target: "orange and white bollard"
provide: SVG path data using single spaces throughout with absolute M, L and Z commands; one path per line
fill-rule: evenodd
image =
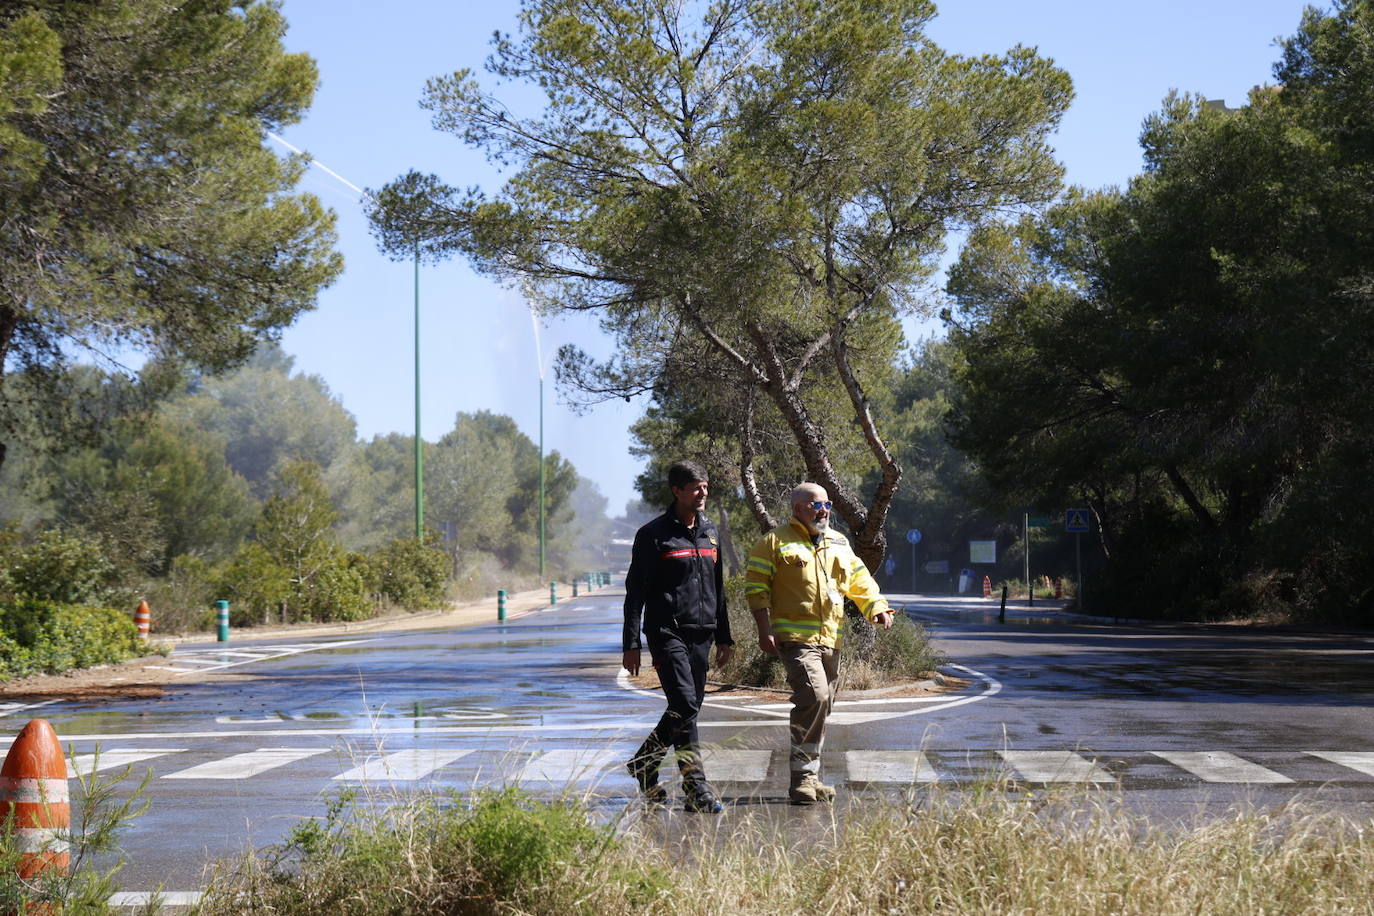
M 142 600 L 135 611 L 134 618 L 138 633 L 138 638 L 140 641 L 147 642 L 150 636 L 150 621 L 151 615 L 150 608 L 146 600 Z
M 1063 599 L 1064 595 L 1063 584 L 1062 578 L 1056 577 L 1054 581 L 1054 591 L 1056 599 Z
M 70 815 L 66 761 L 56 733 L 46 720 L 37 719 L 29 722 L 19 733 L 0 768 L 0 821 L 9 822 L 11 817 L 15 847 L 21 853 L 16 872 L 20 878 L 31 879 L 56 868 L 64 872 L 71 866 L 68 842 Z
M 992 597 L 992 587 L 990 577 L 985 575 L 983 582 L 983 597 L 987 599 Z

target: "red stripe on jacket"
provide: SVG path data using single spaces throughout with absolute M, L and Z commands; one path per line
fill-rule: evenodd
M 668 559 L 689 558 L 695 556 L 703 557 L 714 562 L 717 558 L 717 550 L 714 548 L 684 548 L 665 551 L 660 556 L 661 559 Z

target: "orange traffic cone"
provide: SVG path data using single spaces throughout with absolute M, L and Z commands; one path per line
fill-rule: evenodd
M 985 575 L 982 585 L 983 585 L 983 597 L 986 599 L 992 597 L 992 590 L 990 577 Z
M 1063 584 L 1062 578 L 1056 577 L 1054 581 L 1055 591 L 1055 599 L 1063 599 L 1064 595 Z
M 0 768 L 0 820 L 12 823 L 15 846 L 22 854 L 17 866 L 18 876 L 28 880 L 52 869 L 68 870 L 70 863 L 67 838 L 70 826 L 70 813 L 66 761 L 56 733 L 46 720 L 37 719 L 29 722 L 19 733 Z
M 149 640 L 150 630 L 150 620 L 151 614 L 149 606 L 146 600 L 142 600 L 138 606 L 134 614 L 134 621 L 137 628 L 139 640 L 145 642 Z

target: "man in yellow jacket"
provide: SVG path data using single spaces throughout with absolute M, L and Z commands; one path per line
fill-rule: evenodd
M 839 686 L 838 650 L 847 596 L 871 622 L 890 630 L 894 618 L 877 585 L 844 536 L 829 529 L 831 503 L 825 488 L 806 482 L 791 492 L 792 519 L 765 535 L 753 548 L 746 568 L 745 598 L 756 621 L 761 651 L 781 657 L 792 692 L 789 799 L 795 805 L 834 800 L 834 788 L 820 781 L 820 757 L 826 720 Z

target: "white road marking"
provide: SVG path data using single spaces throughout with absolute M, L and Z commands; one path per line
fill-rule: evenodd
M 709 780 L 725 782 L 762 782 L 766 777 L 772 754 L 772 750 L 745 750 L 704 748 L 702 754 L 704 767 Z
M 943 667 L 959 671 L 985 683 L 983 691 L 975 695 L 949 699 L 945 697 L 882 698 L 869 700 L 846 700 L 837 702 L 836 707 L 891 705 L 909 705 L 913 707 L 893 710 L 851 711 L 845 710 L 833 712 L 828 719 L 830 723 L 838 725 L 860 724 L 932 713 L 988 699 L 1001 692 L 1003 685 L 991 676 L 966 666 L 951 664 Z M 738 702 L 732 696 L 728 702 L 706 700 L 702 706 L 774 717 L 780 725 L 789 718 L 790 703 L 767 703 L 754 705 Z M 617 685 L 623 689 L 642 696 L 662 700 L 662 694 L 635 686 L 630 680 L 629 673 L 622 668 L 616 677 Z M 744 723 L 732 721 L 710 722 L 700 721 L 698 727 L 719 726 L 764 725 L 769 723 L 763 722 Z
M 1191 773 L 1208 783 L 1235 783 L 1278 784 L 1291 783 L 1293 780 L 1274 771 L 1227 752 L 1151 752 L 1156 756 Z
M 547 751 L 525 765 L 515 779 L 516 783 L 545 782 L 566 785 L 586 780 L 590 777 L 598 776 L 616 761 L 617 751 L 582 748 L 578 749 L 562 749 Z
M 361 765 L 333 777 L 334 780 L 353 781 L 411 781 L 423 779 L 442 767 L 471 753 L 472 749 L 413 748 L 368 760 Z
M 1074 752 L 1064 751 L 1012 751 L 1004 750 L 997 753 L 1026 780 L 1034 782 L 1075 782 L 1110 783 L 1115 781 L 1114 777 L 1091 761 Z
M 219 779 L 223 780 L 244 779 L 313 756 L 326 753 L 329 748 L 261 748 L 256 751 L 238 754 L 218 760 L 208 762 L 162 777 L 166 779 Z
M 201 672 L 221 669 L 308 652 L 352 646 L 374 641 L 373 638 L 321 643 L 274 645 L 239 649 L 213 648 L 191 649 L 184 652 L 174 652 L 169 661 L 177 664 L 170 666 L 153 666 L 163 670 L 171 670 L 180 673 Z M 239 657 L 239 661 L 224 661 L 224 657 Z M 182 663 L 198 667 L 178 667 Z
M 1307 751 L 1305 753 L 1354 770 L 1367 775 L 1374 776 L 1374 753 L 1366 752 L 1316 751 Z
M 52 699 L 31 703 L 8 703 L 0 704 L 0 717 L 8 716 L 14 713 L 26 710 L 34 709 L 50 705 L 62 701 L 59 699 Z
M 108 904 L 113 907 L 146 907 L 156 898 L 163 906 L 194 906 L 200 903 L 203 896 L 203 891 L 125 891 L 114 893 L 108 900 Z
M 917 782 L 932 783 L 939 781 L 940 775 L 929 763 L 924 752 L 909 750 L 883 750 L 869 751 L 857 750 L 844 753 L 849 782 L 863 782 L 909 784 Z
M 177 748 L 143 749 L 130 748 L 102 751 L 98 754 L 85 754 L 72 757 L 71 768 L 78 774 L 84 777 L 92 773 L 123 767 L 142 761 L 170 754 L 182 752 L 186 749 Z

